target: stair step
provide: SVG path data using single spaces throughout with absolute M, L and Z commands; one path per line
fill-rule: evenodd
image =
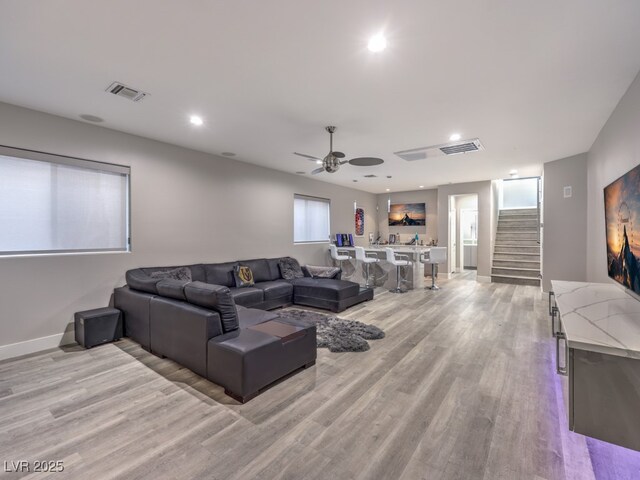
M 494 257 L 493 263 L 493 267 L 502 268 L 500 267 L 521 268 L 533 268 L 539 271 L 540 269 L 540 260 L 516 259 L 500 259 Z
M 539 278 L 540 273 L 539 269 L 522 268 L 512 267 L 492 267 L 492 275 L 503 275 L 520 277 L 533 278 Z
M 502 283 L 522 285 L 540 286 L 540 279 L 538 278 L 523 277 L 503 275 L 495 275 L 491 275 L 492 282 L 497 283 Z
M 501 238 L 507 239 L 507 238 L 519 240 L 530 239 L 537 239 L 538 235 L 536 231 L 530 232 L 532 231 L 520 231 L 502 232 L 498 231 L 496 235 L 496 239 Z
M 539 230 L 534 229 L 527 227 L 504 227 L 498 226 L 496 233 L 497 235 L 504 234 L 511 234 L 522 235 L 531 235 L 538 239 Z
M 532 232 L 537 234 L 538 230 L 536 229 L 536 225 L 505 225 L 501 223 L 497 227 L 497 232 L 513 232 L 511 231 L 521 232 L 525 231 L 530 233 Z
M 509 220 L 518 220 L 523 221 L 530 220 L 537 221 L 537 215 L 516 214 L 512 214 L 514 215 L 499 216 L 498 220 L 500 221 Z
M 516 215 L 521 214 L 537 215 L 537 208 L 526 208 L 524 209 L 503 209 L 499 210 L 500 215 L 504 215 L 508 216 L 516 214 Z
M 540 245 L 536 242 L 504 242 L 504 241 L 498 245 L 494 245 L 494 249 L 501 249 L 520 250 L 520 249 L 528 251 L 535 249 L 539 251 Z
M 503 253 L 495 252 L 494 255 L 494 260 L 515 261 L 527 260 L 539 262 L 540 260 L 540 254 L 529 254 L 507 253 Z

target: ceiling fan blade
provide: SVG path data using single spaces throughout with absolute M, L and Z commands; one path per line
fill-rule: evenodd
M 345 156 L 345 154 L 343 152 L 335 151 L 330 153 L 337 158 L 344 158 Z
M 296 152 L 293 152 L 294 154 L 308 159 L 314 161 L 321 160 L 323 160 L 317 157 L 304 154 Z
M 323 167 L 316 169 L 311 172 L 312 175 L 315 175 L 321 173 L 325 171 L 324 167 Z

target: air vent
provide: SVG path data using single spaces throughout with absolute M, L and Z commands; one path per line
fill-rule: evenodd
M 132 101 L 137 102 L 143 99 L 148 94 L 139 90 L 129 87 L 123 84 L 118 82 L 114 82 L 105 90 L 108 92 L 118 96 L 123 97 Z
M 417 148 L 395 152 L 393 153 L 406 161 L 412 161 L 423 160 L 444 155 L 452 155 L 482 150 L 485 149 L 478 138 L 430 146 Z
M 451 155 L 470 152 L 479 150 L 479 142 L 475 143 L 476 142 L 470 142 L 466 143 L 459 144 L 442 147 L 439 149 L 446 155 Z
M 373 174 L 367 174 L 369 175 L 364 175 L 364 178 L 377 178 L 377 175 Z

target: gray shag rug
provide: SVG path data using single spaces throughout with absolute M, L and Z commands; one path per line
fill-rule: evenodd
M 375 326 L 352 320 L 342 319 L 333 315 L 298 309 L 287 309 L 276 312 L 280 318 L 293 320 L 297 323 L 307 326 L 315 325 L 317 333 L 317 348 L 327 348 L 332 352 L 362 352 L 371 349 L 367 340 L 372 340 L 384 338 L 385 332 Z

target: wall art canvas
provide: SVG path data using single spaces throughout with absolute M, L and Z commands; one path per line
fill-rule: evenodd
M 426 226 L 426 203 L 404 203 L 402 204 L 391 204 L 388 216 L 388 226 Z
M 640 164 L 603 189 L 604 191 L 607 255 L 608 276 L 640 295 Z
M 355 215 L 355 234 L 358 238 L 364 236 L 365 218 L 365 213 L 363 208 L 356 208 Z

